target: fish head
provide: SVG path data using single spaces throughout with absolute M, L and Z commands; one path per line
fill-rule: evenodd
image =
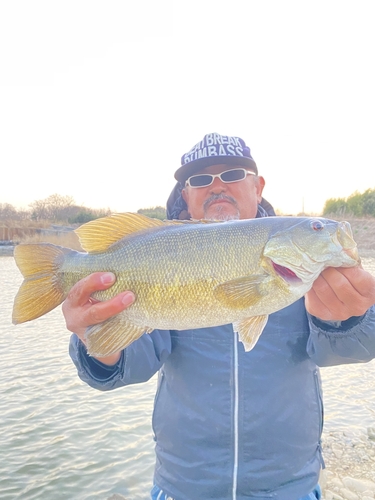
M 276 231 L 270 237 L 265 246 L 264 255 L 272 265 L 274 271 L 282 277 L 287 282 L 296 284 L 300 283 L 311 284 L 326 267 L 352 267 L 358 265 L 360 261 L 357 246 L 354 240 L 349 222 L 339 222 L 323 218 L 315 218 L 300 217 L 290 219 L 290 223 L 282 224 L 283 228 Z

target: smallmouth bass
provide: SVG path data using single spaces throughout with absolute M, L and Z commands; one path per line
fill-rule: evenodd
M 99 300 L 109 299 L 121 291 L 132 290 L 137 299 L 128 309 L 100 324 L 88 327 L 86 335 L 88 354 L 103 357 L 125 348 L 142 335 L 156 329 L 182 330 L 215 326 L 232 323 L 247 352 L 254 347 L 267 322 L 268 315 L 293 303 L 305 294 L 322 271 L 328 267 L 351 267 L 359 264 L 358 252 L 349 223 L 309 217 L 273 217 L 223 222 L 197 221 L 162 221 L 137 214 L 116 214 L 84 224 L 75 230 L 85 253 L 47 243 L 18 245 L 14 252 L 15 262 L 25 278 L 15 298 L 13 310 L 13 323 L 17 324 L 36 319 L 62 304 L 73 284 L 95 271 L 110 271 L 116 275 L 116 282 L 109 290 L 94 292 L 93 297 Z

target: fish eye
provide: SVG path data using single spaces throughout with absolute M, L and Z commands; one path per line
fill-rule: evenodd
M 315 231 L 321 231 L 324 227 L 324 225 L 322 221 L 318 220 L 315 220 L 311 222 L 311 228 Z

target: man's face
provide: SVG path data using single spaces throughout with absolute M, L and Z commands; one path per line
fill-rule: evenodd
M 188 185 L 182 190 L 182 195 L 187 205 L 191 218 L 196 219 L 226 220 L 235 219 L 242 219 L 255 218 L 257 211 L 257 205 L 261 202 L 262 193 L 265 183 L 263 177 L 251 175 L 247 175 L 243 180 L 230 183 L 223 183 L 220 178 L 215 178 L 210 186 L 194 188 Z M 217 164 L 205 168 L 195 174 L 217 174 L 235 168 L 244 168 L 240 165 L 236 166 L 231 166 L 223 164 Z

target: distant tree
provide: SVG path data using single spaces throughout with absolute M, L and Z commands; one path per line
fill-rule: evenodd
M 7 203 L 2 204 L 1 202 L 0 204 L 0 220 L 16 220 L 19 218 L 18 215 L 16 208 L 12 205 Z
M 323 210 L 323 215 L 334 214 L 342 214 L 346 213 L 346 209 L 347 207 L 345 199 L 339 198 L 335 198 L 331 199 L 328 199 L 325 203 Z
M 32 202 L 29 206 L 31 210 L 31 216 L 32 220 L 38 221 L 43 220 L 47 220 L 49 215 L 48 209 L 48 205 L 46 201 L 47 200 L 37 200 L 33 202 Z
M 21 210 L 17 210 L 17 220 L 21 220 L 26 221 L 30 219 L 30 212 L 26 210 L 22 209 Z
M 92 209 L 85 207 L 76 205 L 72 196 L 64 196 L 57 194 L 53 194 L 44 199 L 34 201 L 29 205 L 30 209 L 17 211 L 16 208 L 9 204 L 0 204 L 0 220 L 25 220 L 38 221 L 58 223 L 80 224 L 102 217 L 109 215 L 112 211 L 108 208 Z
M 371 190 L 370 188 L 363 193 L 363 212 L 368 215 L 375 217 L 375 189 Z
M 354 215 L 354 216 L 359 217 L 363 216 L 363 195 L 362 195 L 357 191 L 350 195 L 347 199 L 347 203 L 346 201 L 347 208 L 347 212 Z
M 70 196 L 63 196 L 58 194 L 54 194 L 44 199 L 35 201 L 29 205 L 31 209 L 32 213 L 32 218 L 35 220 L 41 220 L 62 221 L 67 220 L 67 216 L 69 211 L 68 208 L 74 206 L 74 199 Z
M 340 198 L 328 199 L 325 203 L 323 210 L 323 215 L 333 214 L 344 215 L 344 214 L 351 215 L 358 217 L 363 217 L 370 216 L 375 217 L 375 189 L 367 189 L 364 193 L 360 194 L 357 190 L 346 199 Z
M 136 212 L 151 218 L 156 218 L 161 220 L 165 220 L 167 218 L 166 213 L 166 208 L 161 206 L 158 206 L 154 207 L 140 209 Z
M 80 209 L 75 215 L 67 219 L 70 224 L 83 224 L 96 219 L 107 216 L 112 212 L 108 209 L 101 209 L 97 210 L 91 209 L 87 209 L 84 207 L 76 207 Z
M 67 216 L 70 208 L 74 205 L 74 199 L 70 196 L 63 196 L 56 194 L 52 194 L 54 195 L 49 196 L 46 200 L 48 204 L 49 212 L 49 219 L 55 221 L 62 221 L 67 220 Z
M 94 216 L 90 210 L 84 211 L 86 210 L 81 210 L 74 216 L 69 218 L 68 221 L 71 224 L 83 224 L 88 222 L 97 218 L 97 217 Z

